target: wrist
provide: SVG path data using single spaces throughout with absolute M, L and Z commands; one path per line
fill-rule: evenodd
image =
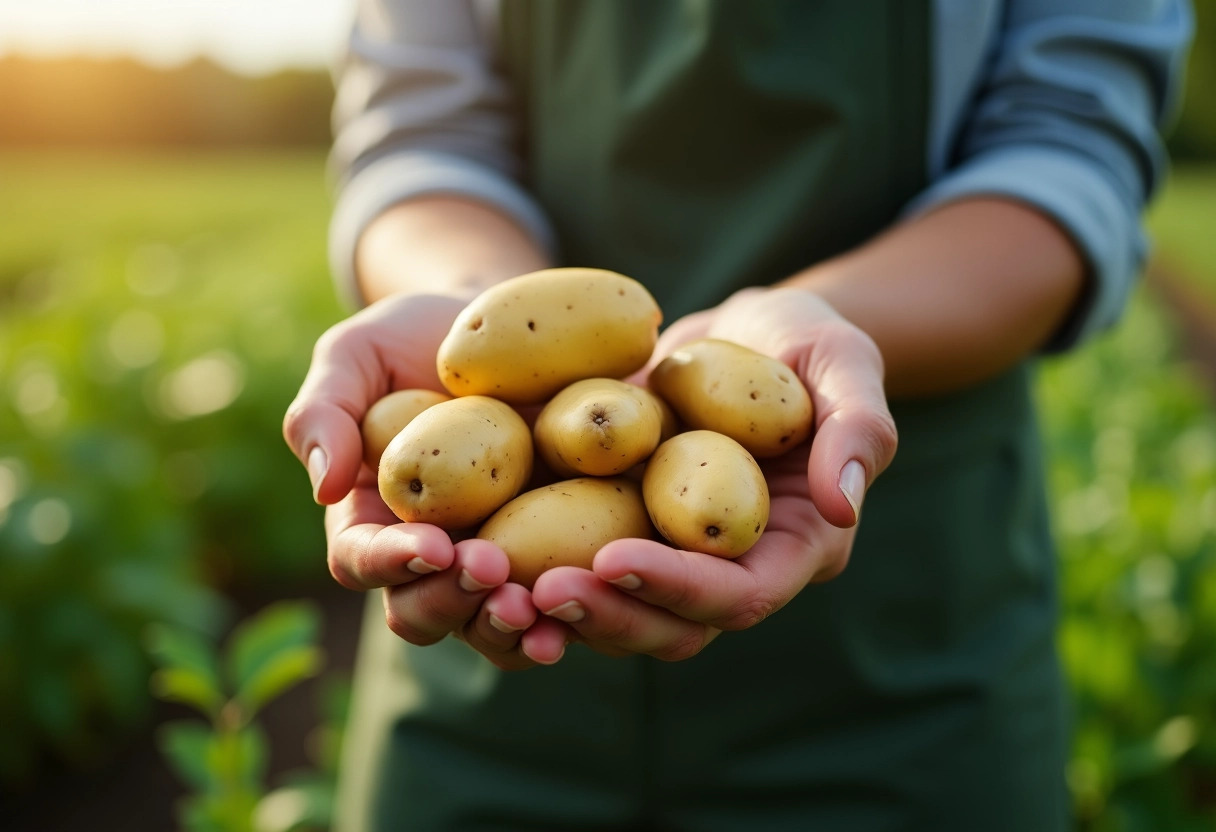
M 511 219 L 493 206 L 457 196 L 429 195 L 396 204 L 371 222 L 360 237 L 355 252 L 355 273 L 358 286 L 368 303 L 394 294 L 438 294 L 467 302 L 486 288 L 518 274 L 539 270 L 549 265 L 548 259 L 537 243 Z
M 1029 207 L 1005 200 L 980 198 L 948 204 L 899 225 L 857 249 L 799 272 L 784 283 L 812 290 L 876 341 L 887 364 L 887 391 L 890 396 L 916 396 L 940 393 L 973 385 L 1002 372 L 1044 347 L 1076 302 L 1084 279 L 1083 263 L 1070 241 L 1051 221 Z

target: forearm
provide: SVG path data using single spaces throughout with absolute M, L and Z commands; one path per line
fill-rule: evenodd
M 547 267 L 549 260 L 539 245 L 510 218 L 486 203 L 454 196 L 433 195 L 414 198 L 388 209 L 369 225 L 360 238 L 355 253 L 356 276 L 364 298 L 370 303 L 389 295 L 405 293 L 443 294 L 469 299 L 483 289 L 510 277 Z
M 975 383 L 1005 370 L 1044 345 L 1078 303 L 1085 286 L 1085 262 L 1066 234 L 1046 217 L 1025 205 L 1007 200 L 978 198 L 952 203 L 896 227 L 866 245 L 793 276 L 784 283 L 814 290 L 876 341 L 885 361 L 887 394 L 893 398 L 943 392 Z

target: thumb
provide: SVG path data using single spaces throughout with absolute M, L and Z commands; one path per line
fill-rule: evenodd
M 311 366 L 298 394 L 286 412 L 283 424 L 283 435 L 290 448 L 306 467 L 316 502 L 328 505 L 339 501 L 353 488 L 362 462 L 362 440 L 359 421 L 376 394 L 358 370 L 360 365 L 350 339 L 340 334 L 345 331 L 335 326 L 318 341 Z
M 832 524 L 842 528 L 854 526 L 859 518 L 867 488 L 893 459 L 898 442 L 896 426 L 887 405 L 883 387 L 883 369 L 881 357 L 872 339 L 851 325 L 826 329 L 799 362 L 799 371 L 812 393 L 815 409 L 816 428 L 808 465 L 808 476 L 811 498 L 819 512 Z
M 465 302 L 459 298 L 441 295 L 402 295 L 379 300 L 326 331 L 317 342 L 308 373 L 284 420 L 283 433 L 288 445 L 307 468 L 317 502 L 328 505 L 339 501 L 353 488 L 362 464 L 362 439 L 359 425 L 370 405 L 391 390 L 415 387 L 442 390 L 435 368 L 435 352 Z

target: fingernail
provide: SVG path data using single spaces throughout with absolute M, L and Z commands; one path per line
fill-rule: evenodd
M 467 569 L 462 569 L 458 579 L 459 586 L 464 590 L 471 593 L 481 592 L 492 588 L 491 586 L 482 584 L 473 578 Z
M 639 577 L 632 573 L 628 573 L 618 578 L 608 582 L 627 590 L 635 590 L 639 589 L 641 585 L 641 581 Z
M 423 575 L 432 573 L 440 570 L 443 568 L 425 561 L 419 557 L 415 557 L 407 563 L 407 569 L 417 574 Z
M 578 600 L 571 600 L 560 605 L 546 612 L 545 614 L 568 623 L 575 623 L 581 621 L 585 618 L 586 613 L 584 608 Z
M 839 482 L 840 489 L 852 508 L 854 515 L 854 522 L 858 522 L 862 500 L 864 496 L 866 475 L 863 466 L 856 460 L 850 460 L 842 469 Z
M 562 649 L 556 657 L 551 660 L 546 661 L 538 659 L 528 654 L 526 650 L 523 652 L 539 664 L 549 666 L 553 665 L 560 661 L 563 658 L 565 650 L 565 645 L 563 645 Z
M 329 460 L 325 451 L 319 445 L 313 447 L 307 458 L 307 468 L 312 486 L 314 501 L 317 501 L 319 490 L 328 469 Z
M 489 617 L 489 623 L 497 630 L 503 633 L 508 634 L 518 632 L 521 628 L 514 627 L 508 624 L 496 615 L 490 612 Z

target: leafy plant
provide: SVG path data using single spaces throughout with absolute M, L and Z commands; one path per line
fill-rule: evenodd
M 186 705 L 206 717 L 207 723 L 185 719 L 160 726 L 160 746 L 175 771 L 193 792 L 180 806 L 181 826 L 188 832 L 287 832 L 327 828 L 332 806 L 334 762 L 332 737 L 320 771 L 296 773 L 284 787 L 268 792 L 265 784 L 268 756 L 267 739 L 254 717 L 285 691 L 320 672 L 324 658 L 316 640 L 320 616 L 312 604 L 298 601 L 273 604 L 237 627 L 221 653 L 215 644 L 181 628 L 159 625 L 150 630 L 148 649 L 158 668 L 150 680 L 156 696 Z M 342 717 L 341 695 L 330 694 L 329 724 L 337 724 Z
M 1216 809 L 1216 545 L 1216 415 L 1192 368 L 1180 357 L 1172 325 L 1147 293 L 1138 294 L 1118 332 L 1045 368 L 1040 388 L 1049 453 L 1056 535 L 1060 543 L 1063 619 L 1058 640 L 1074 694 L 1074 748 L 1069 774 L 1080 829 L 1090 832 L 1184 832 L 1210 828 Z
M 235 153 L 186 156 L 5 151 L 0 156 L 6 199 L 0 203 L 0 725 L 0 787 L 34 779 L 49 758 L 83 770 L 101 765 L 150 718 L 149 665 L 140 640 L 148 623 L 161 622 L 215 635 L 231 620 L 228 589 L 289 581 L 305 594 L 308 582 L 329 581 L 323 566 L 324 541 L 318 508 L 308 498 L 307 477 L 279 437 L 281 417 L 306 371 L 311 342 L 338 315 L 325 267 L 324 234 L 327 206 L 321 153 Z

